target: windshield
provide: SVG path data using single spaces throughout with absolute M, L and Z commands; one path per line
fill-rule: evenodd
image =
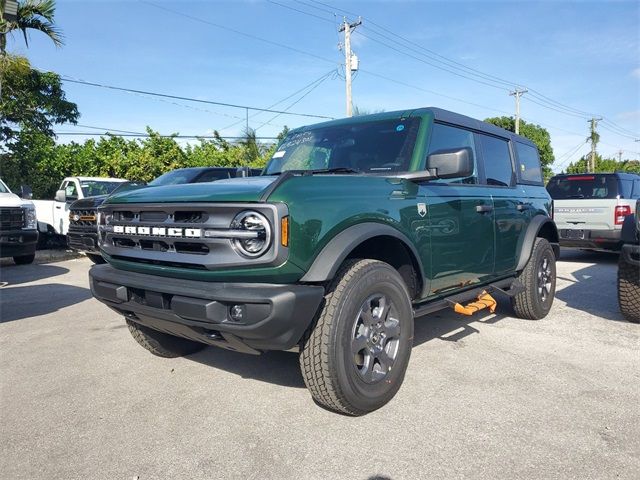
M 367 173 L 388 173 L 405 171 L 409 169 L 420 122 L 418 117 L 399 120 L 372 121 L 346 125 L 325 127 L 288 135 L 279 146 L 266 168 L 265 174 L 268 175 L 290 170 L 330 170 L 334 169 Z
M 619 194 L 618 183 L 617 178 L 613 175 L 577 175 L 575 176 L 555 177 L 550 180 L 547 186 L 547 189 L 551 197 L 556 200 L 569 199 L 615 199 Z
M 84 197 L 91 197 L 101 195 L 105 195 L 109 194 L 124 182 L 104 181 L 96 181 L 92 180 L 90 181 L 81 181 L 80 184 Z
M 186 169 L 179 169 L 168 172 L 160 176 L 148 183 L 148 186 L 158 186 L 182 184 L 190 183 L 200 172 L 200 169 L 184 168 Z
M 11 193 L 1 179 L 0 181 L 0 193 Z

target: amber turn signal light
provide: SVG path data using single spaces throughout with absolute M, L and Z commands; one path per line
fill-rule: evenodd
M 288 216 L 284 216 L 281 220 L 281 245 L 285 247 L 288 247 L 289 241 L 289 218 Z

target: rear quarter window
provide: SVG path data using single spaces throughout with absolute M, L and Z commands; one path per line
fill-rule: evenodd
M 537 148 L 530 145 L 524 144 L 516 141 L 514 143 L 516 148 L 518 163 L 518 177 L 521 182 L 542 185 L 543 183 L 543 179 L 541 167 Z

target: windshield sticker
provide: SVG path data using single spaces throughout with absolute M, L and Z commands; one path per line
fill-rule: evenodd
M 275 152 L 272 157 L 273 158 L 275 159 L 284 157 L 284 156 L 286 152 L 285 150 L 280 150 L 276 152 Z
M 399 132 L 403 131 L 405 127 L 405 126 L 401 124 L 396 127 L 396 131 Z
M 287 149 L 306 143 L 310 143 L 314 142 L 314 134 L 311 132 L 304 132 L 296 134 L 289 137 L 285 140 L 281 146 L 281 148 Z

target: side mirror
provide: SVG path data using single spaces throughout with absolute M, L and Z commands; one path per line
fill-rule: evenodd
M 55 201 L 60 202 L 66 202 L 66 193 L 64 189 L 60 189 L 62 190 L 57 190 L 55 197 Z
M 33 196 L 31 187 L 26 185 L 21 185 L 19 194 L 20 198 L 27 200 L 31 200 Z
M 427 170 L 434 171 L 436 178 L 448 178 L 467 177 L 472 175 L 474 170 L 473 153 L 472 149 L 468 147 L 457 149 L 440 150 L 433 153 L 428 156 L 426 164 Z

